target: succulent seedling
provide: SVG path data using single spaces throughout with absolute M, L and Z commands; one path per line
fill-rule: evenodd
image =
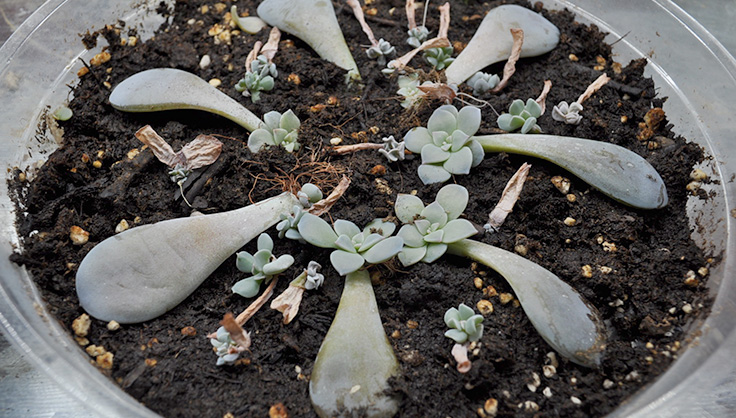
M 263 281 L 270 280 L 272 277 L 281 273 L 290 267 L 294 263 L 294 259 L 290 254 L 285 254 L 277 257 L 272 254 L 273 246 L 273 241 L 268 234 L 264 233 L 259 236 L 257 243 L 257 251 L 253 254 L 244 251 L 236 253 L 236 265 L 238 270 L 252 275 L 237 282 L 232 288 L 233 292 L 247 298 L 255 296 L 258 292 Z
M 254 153 L 258 152 L 265 146 L 281 146 L 288 152 L 298 151 L 300 147 L 298 140 L 298 130 L 301 124 L 297 116 L 290 109 L 282 114 L 276 111 L 270 111 L 264 115 L 264 122 L 260 128 L 253 131 L 249 137 L 248 142 L 248 148 Z
M 510 106 L 508 113 L 504 113 L 499 116 L 497 121 L 499 128 L 508 132 L 512 132 L 518 130 L 523 134 L 530 133 L 541 133 L 541 128 L 536 124 L 537 120 L 542 114 L 542 108 L 535 100 L 530 98 L 525 103 L 519 99 L 514 100 Z
M 490 74 L 479 71 L 469 78 L 465 83 L 472 88 L 474 95 L 478 96 L 487 92 L 499 85 L 500 79 L 497 74 Z
M 404 137 L 407 149 L 414 153 L 421 154 L 422 164 L 418 170 L 419 178 L 426 184 L 446 182 L 455 174 L 468 174 L 471 168 L 479 165 L 484 156 L 484 151 L 480 145 L 473 137 L 479 128 L 481 119 L 480 109 L 468 105 L 459 111 L 452 105 L 444 105 L 435 110 L 429 120 L 426 128 L 422 127 L 413 128 Z

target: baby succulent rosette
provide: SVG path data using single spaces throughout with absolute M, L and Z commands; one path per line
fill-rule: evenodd
M 264 124 L 250 134 L 248 141 L 248 147 L 251 152 L 255 153 L 261 150 L 265 145 L 278 145 L 282 146 L 289 152 L 298 151 L 300 145 L 297 141 L 298 137 L 298 130 L 300 126 L 300 121 L 291 109 L 282 114 L 276 111 L 270 111 L 263 116 Z
M 509 113 L 505 113 L 500 115 L 497 120 L 499 128 L 508 132 L 519 130 L 522 134 L 531 133 L 542 133 L 541 128 L 536 124 L 537 120 L 542 114 L 542 110 L 541 105 L 531 98 L 526 101 L 526 105 L 520 98 L 513 101 L 509 108 Z
M 479 314 L 475 314 L 475 311 L 470 307 L 461 303 L 458 308 L 451 308 L 445 313 L 444 318 L 446 325 L 450 328 L 444 335 L 459 344 L 469 342 L 477 342 L 482 337 L 483 331 L 483 327 L 482 322 L 484 318 Z
M 464 187 L 455 184 L 445 186 L 437 192 L 436 201 L 425 207 L 421 199 L 413 195 L 403 194 L 398 194 L 395 205 L 395 212 L 398 219 L 404 224 L 396 235 L 402 238 L 405 246 L 398 256 L 404 266 L 409 266 L 421 261 L 428 263 L 434 262 L 446 252 L 448 245 L 477 234 L 476 228 L 467 220 L 458 218 L 464 211 L 468 203 L 469 195 Z
M 254 255 L 244 251 L 236 254 L 236 266 L 241 271 L 253 275 L 241 280 L 232 287 L 233 292 L 248 298 L 255 296 L 258 292 L 263 281 L 286 270 L 294 263 L 294 259 L 291 255 L 285 254 L 277 258 L 272 254 L 273 246 L 273 241 L 268 234 L 264 233 L 259 236 L 257 243 L 258 250 Z
M 357 271 L 366 263 L 371 264 L 379 264 L 387 261 L 399 253 L 403 247 L 403 240 L 396 236 L 391 236 L 396 228 L 395 224 L 376 219 L 370 223 L 361 231 L 353 222 L 339 219 L 331 226 L 323 219 L 305 212 L 298 224 L 298 230 L 300 234 L 307 242 L 318 247 L 335 249 L 330 256 L 330 260 L 333 266 L 341 276 Z
M 443 105 L 434 111 L 428 122 L 426 127 L 415 127 L 404 136 L 405 147 L 413 153 L 421 154 L 422 163 L 418 170 L 418 175 L 424 184 L 441 183 L 450 179 L 452 174 L 469 174 L 471 168 L 477 166 L 483 160 L 485 153 L 479 142 L 473 138 L 480 126 L 481 114 L 479 107 L 467 106 L 458 111 L 453 105 Z

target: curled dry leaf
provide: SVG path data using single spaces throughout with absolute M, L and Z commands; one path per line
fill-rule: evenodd
M 346 191 L 350 184 L 350 180 L 347 176 L 343 176 L 339 183 L 327 197 L 317 202 L 309 209 L 309 213 L 310 213 L 316 216 L 320 216 L 328 212 L 329 210 L 334 204 Z
M 428 40 L 424 42 L 418 47 L 401 57 L 388 63 L 388 67 L 397 70 L 403 70 L 415 55 L 427 49 L 436 48 L 450 47 L 451 45 L 447 36 L 450 22 L 450 5 L 448 1 L 444 5 L 439 7 L 440 13 L 440 26 L 437 37 Z M 410 25 L 413 20 L 414 19 L 410 19 Z
M 251 70 L 251 63 L 257 58 L 260 52 L 263 45 L 264 44 L 260 41 L 256 41 L 254 45 L 253 50 L 247 55 L 245 64 L 246 72 Z
M 342 155 L 352 153 L 357 151 L 366 150 L 377 150 L 383 148 L 383 144 L 371 143 L 360 143 L 358 144 L 345 145 L 337 146 L 333 146 L 330 151 L 331 154 L 336 155 Z
M 440 15 L 440 25 L 437 38 L 443 38 L 448 41 L 448 34 L 450 22 L 450 3 L 446 1 L 446 3 L 439 7 Z
M 443 83 L 432 83 L 434 84 L 422 85 L 416 87 L 424 93 L 428 99 L 436 99 L 441 101 L 446 104 L 450 104 L 457 95 L 456 91 L 448 85 Z
M 231 339 L 238 345 L 234 349 L 238 352 L 242 352 L 249 349 L 251 342 L 250 335 L 237 323 L 232 314 L 228 312 L 220 323 L 230 335 Z
M 542 114 L 544 114 L 544 113 L 546 109 L 546 98 L 551 88 L 552 84 L 551 80 L 545 80 L 544 84 L 543 89 L 539 96 L 535 101 L 540 105 Z
M 510 30 L 513 40 L 511 53 L 504 67 L 502 80 L 499 83 L 495 88 L 491 90 L 491 93 L 499 93 L 508 83 L 510 78 L 515 72 L 515 65 L 520 56 L 524 38 L 524 33 L 522 29 L 518 28 L 512 28 Z
M 408 30 L 416 29 L 417 27 L 415 19 L 415 13 L 416 9 L 414 0 L 406 0 L 405 11 L 407 16 L 408 24 Z
M 511 178 L 504 189 L 501 198 L 496 206 L 489 215 L 489 220 L 487 225 L 485 226 L 487 230 L 496 230 L 503 224 L 508 214 L 512 211 L 513 207 L 518 199 L 531 167 L 530 164 L 524 163 Z
M 583 94 L 578 98 L 576 102 L 582 105 L 583 101 L 587 100 L 588 98 L 611 80 L 605 73 L 600 76 L 592 83 L 587 87 Z
M 138 139 L 150 148 L 158 160 L 173 169 L 178 165 L 190 170 L 202 167 L 214 163 L 219 157 L 221 153 L 223 144 L 213 136 L 207 135 L 199 135 L 191 142 L 186 145 L 178 152 L 174 152 L 173 148 L 160 136 L 156 133 L 150 125 L 147 125 L 137 131 L 135 135 Z
M 235 320 L 238 325 L 241 326 L 257 312 L 273 294 L 273 290 L 275 286 L 278 281 L 279 276 L 273 276 L 273 278 L 268 286 L 260 296 L 247 307 Z
M 267 43 L 263 47 L 261 51 L 262 55 L 266 57 L 270 64 L 278 50 L 278 46 L 281 36 L 281 32 L 277 27 L 273 27 L 270 32 L 269 37 Z
M 371 29 L 367 23 L 364 16 L 361 6 L 358 0 L 347 0 L 346 2 L 352 10 L 362 29 L 366 35 L 367 35 L 372 46 L 377 46 L 378 42 L 375 37 Z
M 289 285 L 286 290 L 272 301 L 270 305 L 271 308 L 277 310 L 283 314 L 283 324 L 289 324 L 294 318 L 298 312 L 305 288 L 299 286 Z

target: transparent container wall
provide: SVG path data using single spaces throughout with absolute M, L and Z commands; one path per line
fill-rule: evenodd
M 545 7 L 570 9 L 578 15 L 577 20 L 584 23 L 594 23 L 610 34 L 606 41 L 614 44 L 615 60 L 624 64 L 633 58 L 649 58 L 648 75 L 654 78 L 660 96 L 670 97 L 663 106 L 668 118 L 675 126 L 675 132 L 701 145 L 710 157 L 701 168 L 719 182 L 710 186 L 714 196 L 705 202 L 694 199 L 688 205 L 694 239 L 707 253 L 721 259 L 711 270 L 711 291 L 717 298 L 711 315 L 704 324 L 695 324 L 691 345 L 663 376 L 616 411 L 615 416 L 667 417 L 678 416 L 726 416 L 736 408 L 736 335 L 733 331 L 736 324 L 733 215 L 736 169 L 736 145 L 731 134 L 736 128 L 728 100 L 736 96 L 736 62 L 706 30 L 671 2 L 663 0 L 622 0 L 615 2 L 601 0 L 547 1 Z M 37 130 L 39 119 L 47 106 L 53 109 L 64 102 L 81 64 L 80 57 L 86 61 L 100 50 L 84 51 L 79 34 L 122 19 L 145 35 L 163 21 L 152 12 L 158 1 L 50 0 L 25 22 L 0 50 L 0 110 L 0 160 L 4 166 L 0 173 L 0 318 L 5 332 L 28 358 L 77 398 L 103 416 L 154 416 L 89 364 L 88 357 L 45 310 L 38 294 L 27 273 L 8 261 L 8 256 L 18 244 L 14 223 L 15 215 L 6 184 L 9 169 L 13 167 L 31 168 L 56 146 L 52 136 Z

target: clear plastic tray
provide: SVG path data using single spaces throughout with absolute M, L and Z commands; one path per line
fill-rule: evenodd
M 654 78 L 660 96 L 669 96 L 664 108 L 677 133 L 701 145 L 711 157 L 701 168 L 720 183 L 709 186 L 715 196 L 704 202 L 693 199 L 688 206 L 693 238 L 708 254 L 722 258 L 711 270 L 710 289 L 717 298 L 710 317 L 703 323 L 694 324 L 692 343 L 667 372 L 614 412 L 614 416 L 664 417 L 683 416 L 726 416 L 736 410 L 736 274 L 734 218 L 736 214 L 736 140 L 732 137 L 736 127 L 730 104 L 736 94 L 736 61 L 704 28 L 669 0 L 620 0 L 614 3 L 605 0 L 547 1 L 543 3 L 549 8 L 569 8 L 577 14 L 577 21 L 595 24 L 610 34 L 606 41 L 615 42 L 614 51 L 618 62 L 626 63 L 631 59 L 645 57 L 649 58 L 648 75 Z M 76 343 L 46 311 L 29 275 L 7 259 L 18 243 L 13 204 L 9 199 L 6 182 L 9 169 L 16 166 L 28 167 L 43 159 L 54 146 L 51 136 L 36 134 L 39 118 L 47 106 L 54 108 L 63 102 L 81 64 L 77 58 L 88 59 L 98 51 L 84 51 L 78 34 L 121 19 L 134 26 L 145 36 L 162 21 L 153 12 L 159 1 L 49 0 L 22 25 L 0 49 L 0 164 L 0 299 L 0 320 L 4 332 L 25 356 L 71 394 L 103 416 L 155 416 L 96 370 Z

